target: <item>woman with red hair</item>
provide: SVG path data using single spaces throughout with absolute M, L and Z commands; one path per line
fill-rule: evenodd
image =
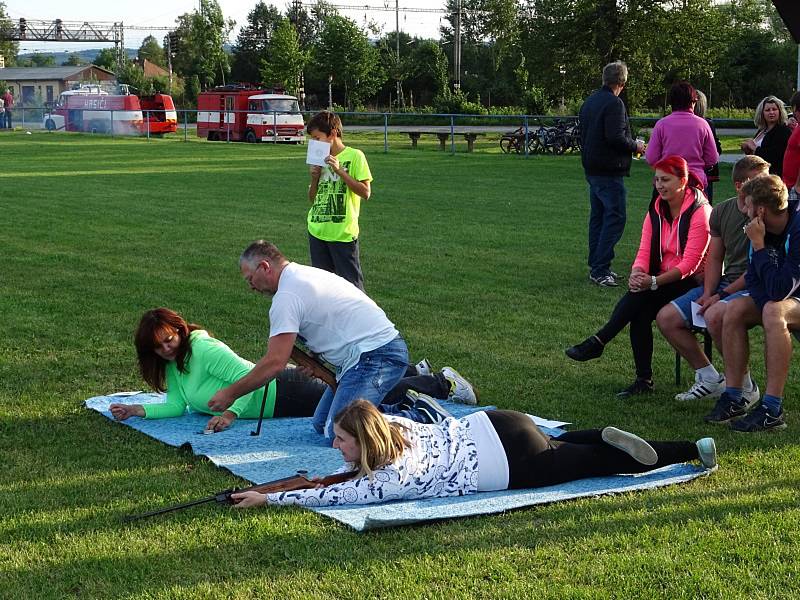
M 576 361 L 585 361 L 600 357 L 604 348 L 626 325 L 630 324 L 630 338 L 636 371 L 636 380 L 631 385 L 616 395 L 621 398 L 653 392 L 652 363 L 653 341 L 652 324 L 660 308 L 699 284 L 695 278 L 703 273 L 706 252 L 710 241 L 709 217 L 711 209 L 702 191 L 703 183 L 695 173 L 689 170 L 686 160 L 678 156 L 671 156 L 656 162 L 654 182 L 658 195 L 651 204 L 644 220 L 641 240 L 628 283 L 629 290 L 618 302 L 609 320 L 599 331 L 582 342 L 566 350 L 567 356 Z

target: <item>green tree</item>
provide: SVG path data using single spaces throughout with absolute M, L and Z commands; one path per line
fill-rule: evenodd
M 435 97 L 448 89 L 448 65 L 447 58 L 436 40 L 414 40 L 413 47 L 407 61 L 407 68 L 405 72 L 405 87 L 413 94 L 413 98 L 416 105 L 429 105 Z
M 114 48 L 102 48 L 95 57 L 91 64 L 116 72 L 117 68 L 117 55 Z
M 145 59 L 165 69 L 167 65 L 165 51 L 154 36 L 148 35 L 142 42 L 137 52 L 137 57 L 141 63 Z
M 6 66 L 15 66 L 17 58 L 19 46 L 17 42 L 8 41 L 5 32 L 9 32 L 13 29 L 13 25 L 6 11 L 6 6 L 4 2 L 0 2 L 0 55 L 2 55 Z
M 282 19 L 274 32 L 267 49 L 267 57 L 262 61 L 261 80 L 267 84 L 278 84 L 285 88 L 289 94 L 297 94 L 299 89 L 301 75 L 307 61 L 307 56 L 299 47 L 299 37 L 293 24 L 287 19 Z
M 87 63 L 77 52 L 72 52 L 68 57 L 62 64 L 62 66 L 79 66 Z
M 176 31 L 179 41 L 179 45 L 173 65 L 175 70 L 185 79 L 190 79 L 196 75 L 203 89 L 212 87 L 218 83 L 223 83 L 230 71 L 229 58 L 223 46 L 235 23 L 231 20 L 226 20 L 216 0 L 200 0 L 200 9 L 180 16 L 177 20 L 178 24 Z
M 259 82 L 262 61 L 267 57 L 267 48 L 278 26 L 282 19 L 281 14 L 275 7 L 259 1 L 248 15 L 246 24 L 240 32 L 233 50 L 233 58 L 231 70 L 231 77 L 236 81 Z
M 343 95 L 345 106 L 356 107 L 376 92 L 385 80 L 385 73 L 380 63 L 380 57 L 377 49 L 371 45 L 366 35 L 354 21 L 335 13 L 326 17 L 321 29 L 319 42 L 314 49 L 314 64 L 318 73 L 332 77 L 332 85 L 337 92 Z
M 32 66 L 37 67 L 41 67 L 56 66 L 55 56 L 51 54 L 42 54 L 36 53 L 30 57 L 30 61 Z

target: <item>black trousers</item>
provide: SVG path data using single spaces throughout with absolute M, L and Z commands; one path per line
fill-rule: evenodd
M 360 249 L 358 239 L 351 242 L 331 242 L 320 240 L 309 233 L 309 244 L 311 264 L 313 266 L 336 274 L 350 282 L 364 292 L 364 281 L 360 263 Z
M 658 454 L 657 464 L 650 466 L 641 464 L 626 453 L 603 442 L 600 429 L 568 432 L 556 438 L 551 438 L 541 431 L 527 415 L 514 411 L 494 410 L 487 411 L 487 415 L 498 434 L 506 454 L 509 467 L 509 489 L 517 489 L 547 486 L 585 478 L 630 473 L 641 473 L 672 464 L 694 460 L 699 457 L 696 444 L 686 441 L 649 442 Z
M 628 292 L 619 300 L 608 321 L 595 335 L 605 344 L 611 341 L 626 325 L 630 324 L 629 333 L 637 377 L 649 380 L 652 376 L 653 332 L 651 327 L 659 310 L 669 302 L 693 289 L 697 284 L 693 277 L 688 277 L 677 282 L 662 286 L 654 291 L 648 290 L 636 293 Z
M 441 399 L 446 399 L 450 391 L 450 383 L 440 371 L 431 375 L 417 375 L 415 367 L 410 367 L 405 377 L 399 381 L 385 397 L 381 404 L 394 404 L 404 399 L 408 390 L 412 390 L 426 394 L 434 398 Z M 413 368 L 413 376 L 409 374 Z

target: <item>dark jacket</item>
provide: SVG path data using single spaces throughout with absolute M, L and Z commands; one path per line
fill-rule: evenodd
M 589 176 L 629 176 L 632 154 L 636 149 L 636 142 L 631 137 L 627 113 L 623 103 L 608 86 L 604 86 L 592 94 L 584 103 L 579 113 L 582 149 L 581 154 L 585 174 Z
M 755 154 L 770 163 L 769 173 L 781 176 L 782 174 L 784 154 L 791 134 L 791 129 L 786 125 L 778 123 L 769 131 L 765 134 L 760 146 L 756 148 Z
M 780 235 L 765 234 L 765 248 L 755 252 L 750 248 L 749 266 L 745 276 L 746 287 L 751 297 L 761 310 L 768 301 L 781 301 L 792 296 L 797 296 L 800 283 L 800 214 L 798 210 L 800 202 L 791 200 L 788 205 L 789 220 L 784 231 Z

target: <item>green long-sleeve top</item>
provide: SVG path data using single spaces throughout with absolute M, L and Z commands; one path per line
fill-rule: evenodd
M 207 414 L 222 414 L 210 410 L 207 403 L 216 392 L 245 376 L 254 367 L 252 363 L 240 357 L 222 342 L 212 337 L 205 330 L 196 330 L 190 333 L 191 356 L 184 364 L 184 373 L 179 372 L 176 361 L 169 361 L 166 366 L 166 402 L 158 404 L 143 404 L 146 418 L 155 419 L 182 416 L 188 407 L 191 411 Z M 228 409 L 241 418 L 258 418 L 264 391 L 263 387 L 237 399 Z M 276 382 L 270 381 L 267 403 L 264 414 L 264 418 L 271 418 L 274 410 Z

